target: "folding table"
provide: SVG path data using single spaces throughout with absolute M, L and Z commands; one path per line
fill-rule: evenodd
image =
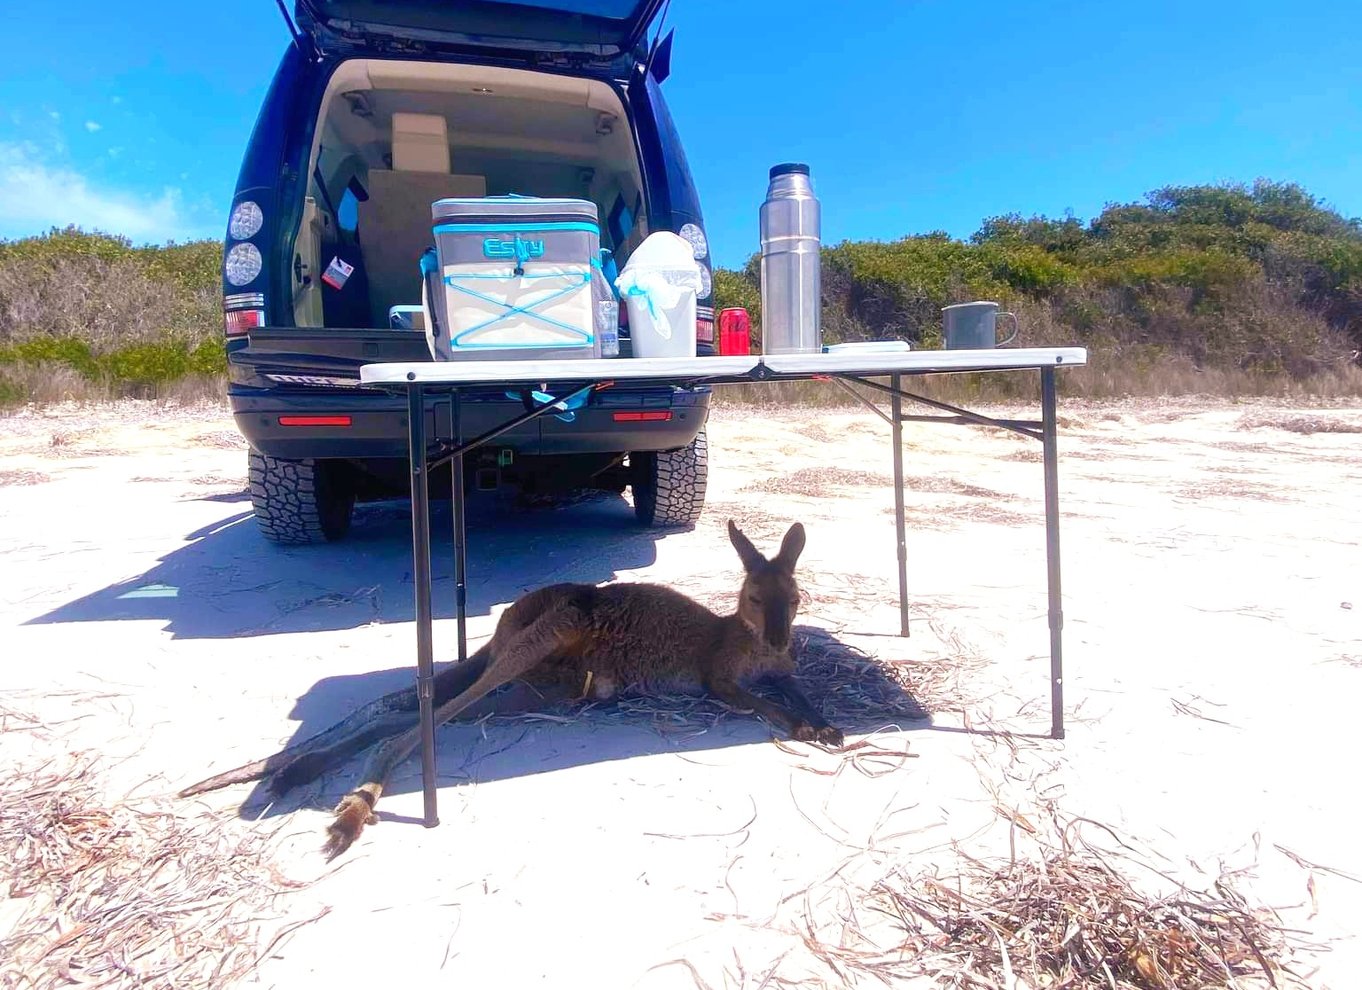
M 532 419 L 560 412 L 611 385 L 641 384 L 691 386 L 826 379 L 846 389 L 889 423 L 892 437 L 901 635 L 908 636 L 907 578 L 901 429 L 904 421 L 930 421 L 998 427 L 1041 441 L 1043 450 L 1051 699 L 1051 737 L 1063 739 L 1062 626 L 1056 428 L 1056 371 L 1087 363 L 1086 348 L 1039 347 L 1035 348 L 657 358 L 557 360 L 490 360 L 371 364 L 361 367 L 362 385 L 407 394 L 418 687 L 425 825 L 437 826 L 433 704 L 433 659 L 429 471 L 446 463 L 451 464 L 458 659 L 466 660 L 466 549 L 463 455 Z M 1006 371 L 1039 371 L 1041 420 L 991 418 L 902 389 L 903 377 Z M 491 386 L 538 392 L 553 401 L 527 400 L 527 410 L 473 439 L 463 439 L 460 427 L 460 391 Z M 427 398 L 433 395 L 449 395 L 451 410 L 448 424 L 435 417 L 433 430 L 427 423 Z M 848 384 L 855 383 L 891 397 L 888 416 Z M 946 415 L 904 415 L 903 399 L 939 410 Z

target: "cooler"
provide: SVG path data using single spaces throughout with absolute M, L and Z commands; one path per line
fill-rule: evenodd
M 435 360 L 535 358 L 544 359 L 613 357 L 617 355 L 617 305 L 602 272 L 597 206 L 586 200 L 506 196 L 500 197 L 442 199 L 431 205 L 436 251 L 423 259 L 423 308 L 435 318 L 426 320 L 427 337 Z

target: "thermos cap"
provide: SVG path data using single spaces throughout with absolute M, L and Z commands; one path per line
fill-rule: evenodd
M 786 163 L 778 164 L 772 167 L 769 172 L 769 178 L 774 179 L 782 175 L 795 174 L 810 175 L 810 169 L 808 165 L 803 163 L 792 163 Z

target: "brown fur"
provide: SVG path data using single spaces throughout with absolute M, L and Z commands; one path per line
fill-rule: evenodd
M 532 591 L 518 599 L 502 615 L 491 640 L 464 663 L 444 671 L 436 681 L 436 725 L 450 720 L 503 684 L 519 680 L 572 696 L 606 700 L 618 693 L 703 688 L 734 707 L 753 710 L 795 738 L 840 746 L 843 734 L 828 724 L 807 700 L 797 684 L 789 648 L 799 597 L 793 570 L 806 541 L 803 527 L 796 522 L 787 532 L 778 555 L 768 561 L 730 521 L 729 535 L 746 571 L 736 613 L 722 617 L 671 588 L 649 584 L 559 584 Z M 180 793 L 189 794 L 274 772 L 276 792 L 307 781 L 375 739 L 374 723 L 405 719 L 405 729 L 379 743 L 365 764 L 361 785 L 338 804 L 324 850 L 332 857 L 344 851 L 374 819 L 373 811 L 390 771 L 419 746 L 419 727 L 411 724 L 416 692 L 407 690 L 381 699 L 319 736 L 268 759 L 213 777 Z M 784 706 L 752 694 L 742 684 L 759 678 L 769 681 L 787 700 Z

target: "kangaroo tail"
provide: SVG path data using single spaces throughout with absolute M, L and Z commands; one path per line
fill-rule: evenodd
M 310 738 L 263 759 L 251 762 L 202 780 L 179 791 L 178 796 L 187 797 L 276 774 L 271 790 L 277 794 L 314 779 L 331 766 L 382 739 L 408 729 L 419 705 L 416 688 L 412 687 L 385 695 L 366 704 L 338 723 Z M 435 706 L 459 694 L 485 670 L 491 652 L 485 645 L 466 661 L 446 668 L 434 679 Z

